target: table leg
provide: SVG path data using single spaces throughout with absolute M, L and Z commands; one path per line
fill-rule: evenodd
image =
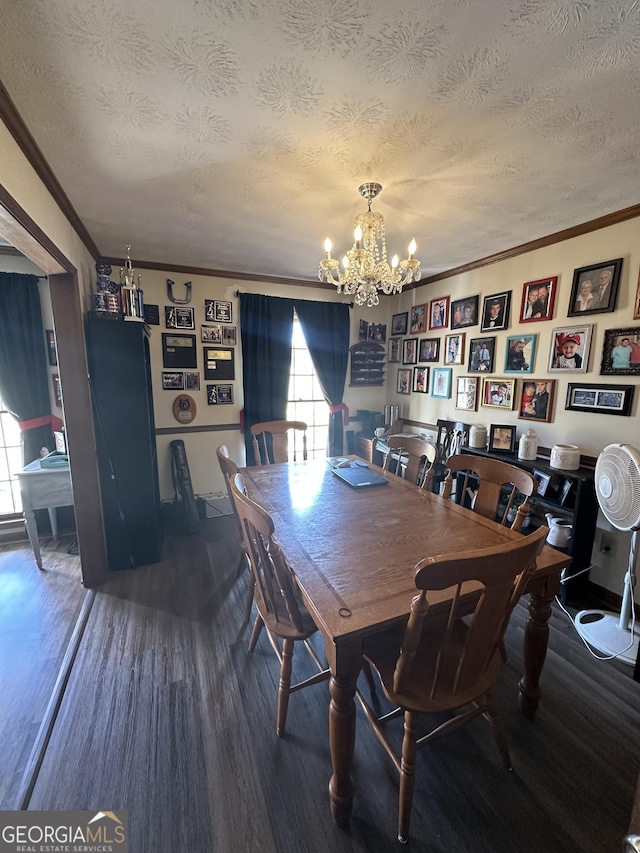
M 35 515 L 33 510 L 23 508 L 23 513 L 25 518 L 27 534 L 31 545 L 38 568 L 42 571 L 42 561 Z
M 55 507 L 49 507 L 48 510 L 53 539 L 57 542 L 58 540 L 58 536 L 57 515 Z
M 549 630 L 549 621 L 551 614 L 551 603 L 555 593 L 550 593 L 546 588 L 544 592 L 531 592 L 529 604 L 529 616 L 526 623 L 524 637 L 524 673 L 519 685 L 520 689 L 519 702 L 521 711 L 525 717 L 534 718 L 541 695 L 539 680 L 543 667 L 547 651 Z
M 331 698 L 329 710 L 329 738 L 333 773 L 329 785 L 330 802 L 333 819 L 340 826 L 347 826 L 350 818 L 354 789 L 351 773 L 355 743 L 356 721 L 355 695 L 356 683 L 361 667 L 362 651 L 360 643 L 344 644 L 338 649 L 330 642 L 326 642 L 327 657 L 332 673 L 329 686 Z

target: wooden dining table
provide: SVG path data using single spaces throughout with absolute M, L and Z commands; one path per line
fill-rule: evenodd
M 356 729 L 355 688 L 361 665 L 363 641 L 368 637 L 407 620 L 412 597 L 416 594 L 413 569 L 421 559 L 444 553 L 470 551 L 513 541 L 521 535 L 370 464 L 370 468 L 388 480 L 386 485 L 356 489 L 338 479 L 326 460 L 243 468 L 248 495 L 272 514 L 276 537 L 294 570 L 305 603 L 324 640 L 327 660 L 331 671 L 330 688 L 329 734 L 333 774 L 329 784 L 332 815 L 339 826 L 348 824 L 355 790 L 351 773 Z M 560 572 L 572 562 L 568 555 L 545 545 L 526 591 L 531 594 L 524 638 L 524 671 L 518 687 L 521 713 L 533 718 L 540 698 L 539 680 L 546 654 L 551 603 L 560 586 Z M 430 596 L 431 607 L 438 608 L 438 598 Z

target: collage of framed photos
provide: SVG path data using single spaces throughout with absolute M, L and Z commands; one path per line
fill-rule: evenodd
M 518 418 L 551 423 L 556 392 L 556 375 L 587 373 L 590 361 L 595 362 L 597 355 L 591 353 L 596 325 L 584 320 L 615 311 L 623 262 L 619 258 L 575 269 L 566 310 L 567 318 L 577 318 L 551 330 L 549 353 L 540 352 L 539 335 L 530 324 L 552 320 L 558 300 L 558 275 L 524 283 L 518 295 L 511 291 L 498 292 L 482 297 L 478 294 L 455 300 L 441 296 L 392 316 L 388 350 L 388 364 L 398 363 L 396 392 L 400 394 L 429 393 L 434 397 L 453 398 L 457 409 L 475 411 L 479 406 L 517 411 Z M 572 382 L 568 389 L 564 409 L 623 415 L 630 415 L 635 386 Z M 640 330 L 639 326 L 605 330 L 599 373 L 604 376 L 640 376 Z M 499 340 L 494 333 L 508 330 L 512 321 L 512 302 L 519 306 L 519 314 L 513 319 L 516 324 L 526 324 L 522 330 Z M 640 274 L 633 309 L 633 320 L 640 320 Z M 452 377 L 455 365 L 464 367 L 469 376 Z M 493 373 L 505 374 L 497 378 L 486 376 Z
M 206 387 L 208 405 L 216 405 L 233 402 L 233 386 L 227 383 L 235 379 L 235 347 L 237 343 L 237 330 L 233 324 L 232 303 L 227 301 L 204 299 L 205 323 L 200 325 L 200 341 L 202 348 L 204 380 L 217 383 Z M 163 370 L 162 375 L 162 388 L 169 391 L 200 390 L 201 386 L 198 362 L 195 308 L 178 304 L 164 306 L 165 326 L 168 331 L 162 333 Z

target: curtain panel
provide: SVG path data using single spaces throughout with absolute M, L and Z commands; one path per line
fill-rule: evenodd
M 42 322 L 37 276 L 11 273 L 0 273 L 0 395 L 8 411 L 21 423 L 44 418 L 48 423 L 23 430 L 23 465 L 38 458 L 41 447 L 53 448 L 46 350 Z

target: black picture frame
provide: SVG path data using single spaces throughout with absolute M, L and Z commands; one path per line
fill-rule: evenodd
M 390 337 L 388 344 L 388 363 L 400 363 L 401 359 L 401 346 L 402 342 L 400 337 Z
M 185 375 L 183 371 L 162 371 L 162 384 L 163 390 L 171 391 L 184 390 L 185 386 Z
M 436 362 L 439 360 L 440 338 L 425 338 L 419 340 L 419 349 L 418 362 Z
M 429 366 L 415 366 L 413 369 L 413 383 L 412 388 L 413 392 L 427 394 L 429 391 Z
M 631 376 L 640 375 L 640 326 L 628 328 L 611 329 L 605 330 L 600 375 Z M 623 364 L 627 354 L 618 353 L 618 348 L 629 348 L 628 361 L 625 367 Z M 623 344 L 627 338 L 627 345 Z
M 413 365 L 417 363 L 418 359 L 418 337 L 414 338 L 407 338 L 403 341 L 402 362 L 405 365 Z
M 57 366 L 57 354 L 55 336 L 55 332 L 51 329 L 45 330 L 47 346 L 48 362 L 50 366 Z
M 630 416 L 633 402 L 635 385 L 608 384 L 583 382 L 581 383 L 568 383 L 565 410 L 623 416 Z
M 408 324 L 408 312 L 400 312 L 402 313 L 393 314 L 391 324 L 391 336 L 401 336 L 407 334 Z
M 214 321 L 224 323 L 232 323 L 232 303 L 229 301 L 214 300 Z
M 230 384 L 221 384 L 217 386 L 218 405 L 228 404 L 233 404 L 233 386 Z
M 514 453 L 515 448 L 516 430 L 516 426 L 509 424 L 491 424 L 488 449 L 490 452 L 509 453 Z
M 143 308 L 143 314 L 145 322 L 149 325 L 160 325 L 159 306 L 160 305 L 144 303 Z
M 472 296 L 452 301 L 451 306 L 450 328 L 453 330 L 470 327 L 478 324 L 479 294 Z
M 573 279 L 567 314 L 569 316 L 582 316 L 601 313 L 614 312 L 619 289 L 623 258 L 617 259 L 575 269 Z M 587 282 L 591 283 L 590 298 L 585 297 L 583 292 Z M 582 308 L 582 303 L 586 301 L 586 307 Z M 599 290 L 602 284 L 603 290 Z
M 235 350 L 230 348 L 218 347 L 203 347 L 204 363 L 204 380 L 235 380 Z
M 468 371 L 476 373 L 478 372 L 487 373 L 493 372 L 494 368 L 496 337 L 483 337 L 470 340 L 468 355 Z
M 558 498 L 558 500 L 561 506 L 564 506 L 567 501 L 572 489 L 573 483 L 572 479 L 566 478 L 560 491 Z
M 191 330 L 195 329 L 195 321 L 194 308 L 188 308 L 173 305 L 169 306 L 165 306 L 165 326 L 169 329 L 176 329 Z
M 197 369 L 196 335 L 190 335 L 166 333 L 162 333 L 163 367 L 169 369 Z
M 507 291 L 484 297 L 481 328 L 483 332 L 492 332 L 507 329 L 509 325 L 510 306 L 511 298 L 511 291 Z M 492 310 L 493 306 L 497 306 L 498 310 L 495 316 Z

